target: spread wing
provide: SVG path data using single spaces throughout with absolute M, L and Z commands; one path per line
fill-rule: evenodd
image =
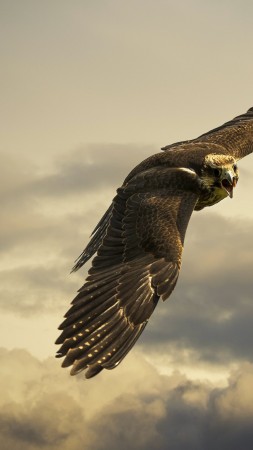
M 85 260 L 99 247 L 86 281 L 76 297 L 61 326 L 62 333 L 56 343 L 62 344 L 57 356 L 65 356 L 62 367 L 73 366 L 71 371 L 73 375 L 87 368 L 86 378 L 94 376 L 104 368 L 111 369 L 118 365 L 132 347 L 144 329 L 160 297 L 164 300 L 168 298 L 176 284 L 179 273 L 184 239 L 187 226 L 198 197 L 198 184 L 196 174 L 191 170 L 155 168 L 139 174 L 128 184 L 119 189 L 112 205 L 95 230 L 95 236 L 101 234 L 93 242 L 92 246 L 87 245 L 88 257 L 85 250 L 81 257 Z
M 222 149 L 222 154 L 230 154 L 237 160 L 238 160 L 253 152 L 253 106 L 244 114 L 240 115 L 218 127 L 207 132 L 195 139 L 186 141 L 183 141 L 163 147 L 162 150 L 167 151 L 182 147 L 182 151 L 186 144 L 196 144 L 203 143 L 210 144 L 210 153 L 212 150 L 211 144 L 219 145 Z M 189 150 L 194 150 L 191 146 Z

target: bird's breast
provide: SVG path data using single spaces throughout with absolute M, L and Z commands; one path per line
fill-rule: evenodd
M 196 210 L 200 210 L 206 207 L 211 206 L 219 202 L 225 198 L 226 198 L 228 194 L 227 193 L 224 189 L 217 187 L 211 187 L 208 191 L 202 192 L 196 204 L 194 209 Z

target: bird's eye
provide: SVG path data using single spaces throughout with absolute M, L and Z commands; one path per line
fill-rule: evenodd
M 237 164 L 234 164 L 233 167 L 234 172 L 236 172 L 238 168 Z
M 219 177 L 221 173 L 221 170 L 217 168 L 216 167 L 213 171 L 215 177 Z

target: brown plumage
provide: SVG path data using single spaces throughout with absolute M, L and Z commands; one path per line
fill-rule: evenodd
M 238 178 L 237 161 L 253 151 L 253 107 L 248 112 L 193 140 L 180 142 L 164 147 L 164 151 L 149 157 L 132 170 L 117 193 L 111 205 L 94 230 L 90 242 L 80 256 L 73 269 L 77 270 L 96 253 L 86 281 L 75 298 L 60 327 L 62 332 L 56 342 L 61 345 L 57 357 L 64 356 L 63 367 L 72 366 L 71 375 L 86 369 L 86 378 L 94 376 L 104 368 L 111 369 L 118 365 L 132 347 L 145 327 L 160 298 L 165 301 L 174 289 L 178 278 L 186 229 L 192 212 L 214 204 L 228 196 L 232 197 Z

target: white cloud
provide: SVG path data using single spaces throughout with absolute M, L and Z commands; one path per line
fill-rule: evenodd
M 253 378 L 253 367 L 249 364 L 244 365 L 230 376 L 227 387 L 218 388 L 210 384 L 191 381 L 179 373 L 175 373 L 170 376 L 161 375 L 138 355 L 132 356 L 115 371 L 103 373 L 92 380 L 84 380 L 82 376 L 73 378 L 52 359 L 40 362 L 24 351 L 16 350 L 9 352 L 3 349 L 0 353 L 1 370 L 0 377 L 2 387 L 0 423 L 1 447 L 4 450 L 11 448 L 25 450 L 53 449 L 76 450 L 82 447 L 94 450 L 127 448 L 148 450 L 155 448 L 162 450 L 170 448 L 174 450 L 192 449 L 215 448 L 219 450 L 236 450 L 235 443 L 244 442 L 244 448 L 249 448 L 253 438 L 251 423 L 253 418 L 252 401 L 250 394 Z

